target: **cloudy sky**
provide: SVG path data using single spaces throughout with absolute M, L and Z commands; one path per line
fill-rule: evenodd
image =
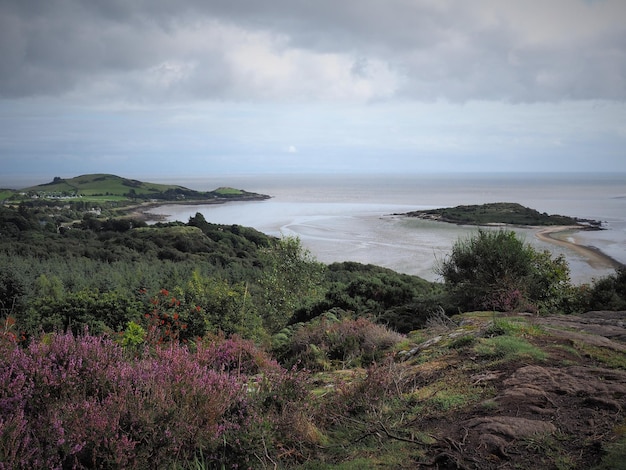
M 570 171 L 626 171 L 626 0 L 0 0 L 0 179 L 69 177 L 85 173 L 106 172 L 133 177 L 305 172 Z

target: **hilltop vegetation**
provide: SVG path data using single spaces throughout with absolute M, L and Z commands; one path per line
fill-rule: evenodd
M 556 215 L 550 215 L 546 213 L 541 213 L 534 209 L 528 208 L 516 203 L 489 203 L 478 205 L 462 205 L 450 208 L 443 208 L 408 212 L 407 216 L 459 224 L 475 225 L 503 224 L 529 226 L 576 225 L 591 227 L 599 227 L 600 223 L 596 221 L 584 220 L 566 216 Z
M 321 265 L 293 238 L 272 238 L 251 228 L 209 223 L 199 212 L 187 222 L 151 225 L 104 208 L 99 214 L 77 205 L 59 208 L 56 201 L 32 200 L 0 207 L 0 466 L 11 468 L 360 468 L 589 468 L 612 469 L 626 460 L 623 410 L 626 405 L 626 331 L 623 326 L 626 304 L 626 269 L 586 286 L 571 286 L 565 261 L 533 250 L 506 230 L 480 231 L 468 240 L 460 240 L 440 266 L 443 283 L 435 283 L 375 266 L 349 262 Z M 590 309 L 617 311 L 586 314 Z
M 252 193 L 237 189 L 223 187 L 212 191 L 202 192 L 189 189 L 182 186 L 150 183 L 121 177 L 109 174 L 89 174 L 67 179 L 56 177 L 48 183 L 13 191 L 4 190 L 0 195 L 1 199 L 10 202 L 17 202 L 31 199 L 63 200 L 67 201 L 77 199 L 93 202 L 130 202 L 155 200 L 160 201 L 200 201 L 206 203 L 216 202 L 232 199 L 244 200 L 263 199 L 269 196 Z

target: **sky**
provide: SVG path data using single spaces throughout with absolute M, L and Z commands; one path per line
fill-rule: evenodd
M 87 173 L 111 173 L 135 178 L 209 176 L 227 174 L 357 172 L 369 173 L 478 172 L 626 172 L 626 0 L 121 0 L 0 0 L 0 182 L 5 186 L 28 180 L 50 181 L 54 176 L 71 177 Z

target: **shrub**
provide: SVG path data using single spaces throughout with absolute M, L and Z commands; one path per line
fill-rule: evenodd
M 626 310 L 626 266 L 617 268 L 614 274 L 598 280 L 593 283 L 589 296 L 588 304 L 587 308 L 595 310 Z
M 177 345 L 156 349 L 153 356 L 131 361 L 126 360 L 122 349 L 110 340 L 87 335 L 76 338 L 69 334 L 59 335 L 53 334 L 45 341 L 33 342 L 25 351 L 16 347 L 4 353 L 0 365 L 0 406 L 3 418 L 0 422 L 0 455 L 7 468 L 57 468 L 63 466 L 82 468 L 97 466 L 133 468 L 160 466 L 168 462 L 192 460 L 198 448 L 215 452 L 226 429 L 236 424 L 228 419 L 245 398 L 241 386 L 233 377 L 202 366 L 194 354 Z
M 279 455 L 304 456 L 306 445 L 321 441 L 322 436 L 309 417 L 312 413 L 306 385 L 307 373 L 295 370 L 285 370 L 247 340 L 218 337 L 199 343 L 194 352 L 174 341 L 162 347 L 147 348 L 141 355 L 127 354 L 122 346 L 111 339 L 84 334 L 80 336 L 52 333 L 22 349 L 12 342 L 0 342 L 0 468 L 171 468 L 189 465 L 201 457 L 206 466 L 253 467 L 261 461 L 269 465 L 279 460 Z
M 437 271 L 443 278 L 447 288 L 462 309 L 467 310 L 492 309 L 498 311 L 508 311 L 537 310 L 543 308 L 558 309 L 562 298 L 569 286 L 569 270 L 563 257 L 552 259 L 548 252 L 539 253 L 529 245 L 522 242 L 513 231 L 503 230 L 479 230 L 476 234 L 465 240 L 459 240 L 455 244 L 450 255 L 439 264 Z
M 318 370 L 335 363 L 342 367 L 351 366 L 367 366 L 383 358 L 387 351 L 398 342 L 402 340 L 403 336 L 365 318 L 336 320 L 331 316 L 326 316 L 301 327 L 295 331 L 285 352 L 282 357 L 290 363 L 299 362 L 302 367 L 313 370 Z
M 372 364 L 367 370 L 365 377 L 356 379 L 346 383 L 338 384 L 337 393 L 330 394 L 327 401 L 323 403 L 319 415 L 326 425 L 335 424 L 357 414 L 366 413 L 381 409 L 381 403 L 399 398 L 413 382 L 406 375 L 407 369 L 390 357 L 379 363 Z

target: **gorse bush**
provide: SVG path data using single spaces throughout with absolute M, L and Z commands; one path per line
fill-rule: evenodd
M 244 340 L 219 338 L 199 344 L 194 352 L 174 342 L 153 349 L 138 357 L 130 355 L 113 340 L 86 334 L 76 337 L 69 333 L 47 335 L 23 349 L 5 340 L 0 344 L 0 468 L 170 468 L 185 462 L 192 462 L 201 454 L 206 462 L 230 466 L 250 466 L 256 455 L 269 459 L 268 451 L 263 449 L 263 443 L 279 442 L 283 448 L 301 437 L 297 434 L 290 436 L 289 416 L 303 416 L 306 390 L 303 374 L 286 371 L 254 348 L 253 344 Z

